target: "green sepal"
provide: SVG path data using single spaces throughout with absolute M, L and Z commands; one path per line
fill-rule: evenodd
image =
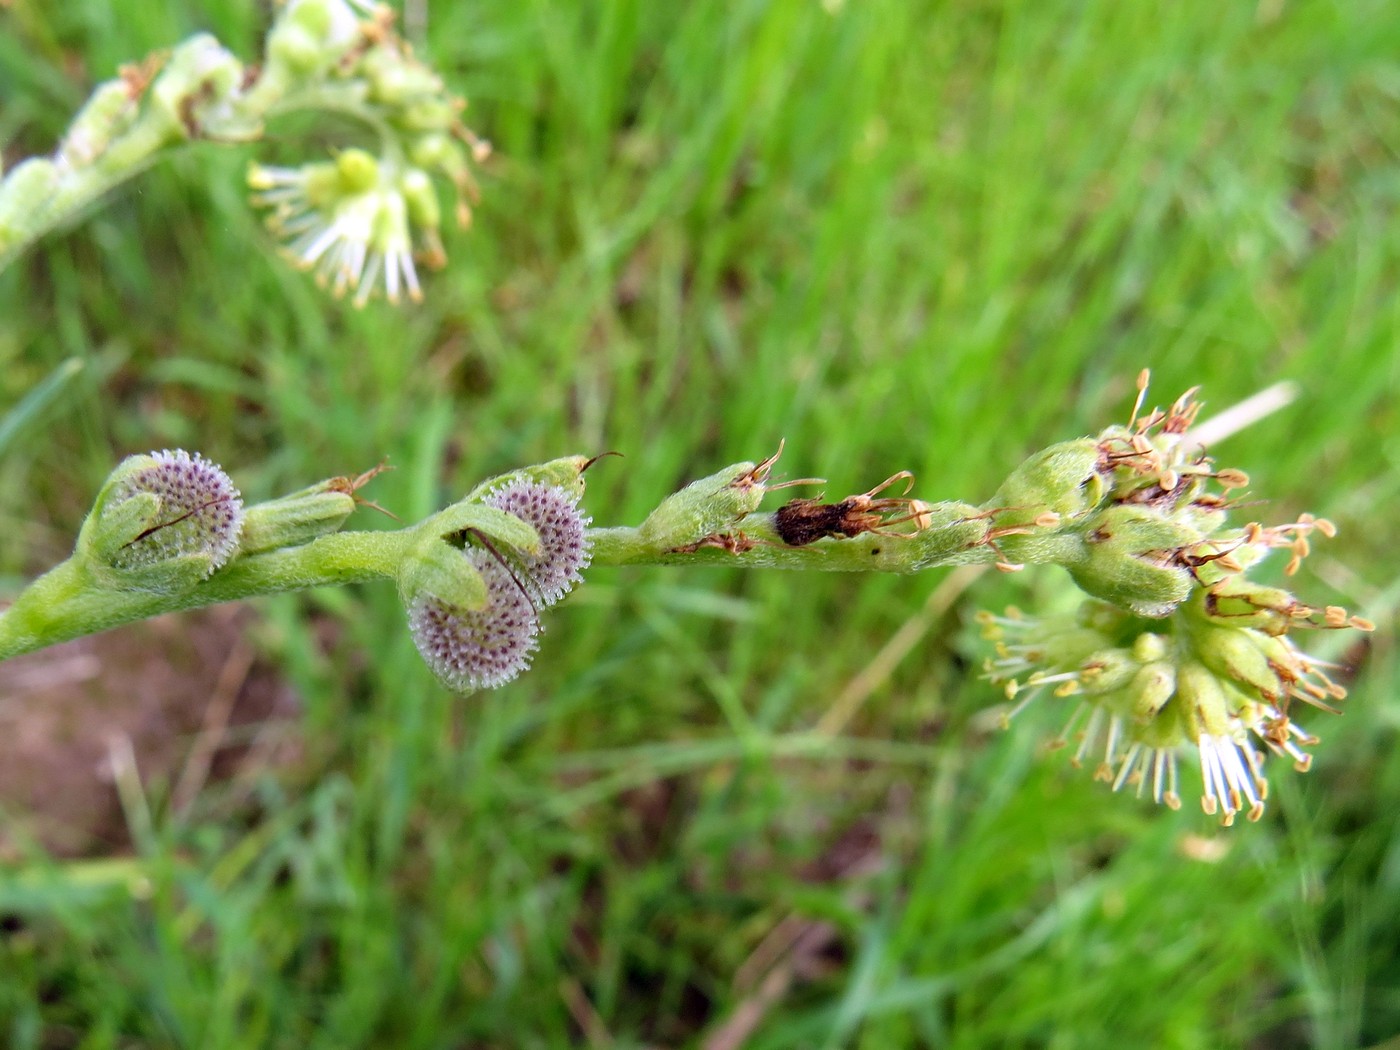
M 1200 606 L 1201 614 L 1209 621 L 1226 627 L 1259 629 L 1270 636 L 1283 636 L 1294 625 L 1299 613 L 1310 611 L 1286 590 L 1253 583 L 1236 574 L 1208 588 L 1203 595 Z
M 58 187 L 58 173 L 53 162 L 45 158 L 32 158 L 22 162 L 10 171 L 0 182 L 0 252 L 4 252 L 10 244 L 20 239 L 28 228 L 28 222 L 47 205 Z
M 120 550 L 134 542 L 157 522 L 162 503 L 161 498 L 152 493 L 140 492 L 114 503 L 109 499 L 111 488 L 110 482 L 102 491 L 92 510 L 81 527 L 75 550 L 78 556 L 97 565 L 110 566 Z M 127 461 L 147 457 L 130 457 Z
M 338 531 L 355 509 L 354 497 L 341 489 L 331 487 L 336 481 L 328 480 L 286 496 L 246 507 L 239 545 L 241 554 L 250 554 L 273 549 L 298 546 L 318 537 Z
M 1185 726 L 1189 740 L 1194 743 L 1203 732 L 1214 736 L 1227 735 L 1231 730 L 1231 716 L 1240 705 L 1235 702 L 1215 673 L 1198 661 L 1186 660 L 1177 666 L 1177 698 L 1179 702 L 1179 713 Z
M 671 549 L 694 543 L 709 536 L 729 531 L 735 523 L 757 509 L 765 491 L 763 483 L 755 478 L 756 463 L 740 462 L 694 482 L 663 500 L 638 527 L 639 536 L 644 543 Z
M 446 605 L 465 610 L 484 608 L 488 595 L 485 581 L 462 550 L 438 538 L 427 537 L 412 549 L 400 564 L 397 581 L 400 598 L 407 607 L 423 595 L 430 595 Z
M 479 531 L 490 539 L 532 555 L 540 552 L 540 539 L 535 529 L 521 519 L 497 508 L 469 500 L 464 500 L 449 507 L 427 519 L 415 529 L 421 533 L 439 538 L 447 537 L 473 530 Z
M 1102 470 L 1102 454 L 1096 439 L 1084 438 L 1054 445 L 1029 457 L 1012 472 L 986 506 L 1000 511 L 997 516 L 997 527 L 1028 524 L 1049 510 L 1069 522 L 1095 510 L 1106 496 L 1107 486 Z
M 540 464 L 520 468 L 485 480 L 474 488 L 464 497 L 464 501 L 478 501 L 516 479 L 524 479 L 563 489 L 572 495 L 581 497 L 586 489 L 582 473 L 593 461 L 590 457 L 575 455 L 556 459 Z
M 1109 508 L 1094 519 L 1086 531 L 1081 556 L 1065 564 L 1078 586 L 1089 594 L 1121 606 L 1143 617 L 1160 618 L 1168 615 L 1191 595 L 1195 582 L 1189 570 L 1175 560 L 1178 551 L 1201 538 L 1194 530 L 1164 517 L 1147 507 L 1121 504 Z

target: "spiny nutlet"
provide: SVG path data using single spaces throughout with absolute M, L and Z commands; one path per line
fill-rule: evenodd
M 527 669 L 541 629 L 537 611 L 510 571 L 486 551 L 475 547 L 463 553 L 485 582 L 487 594 L 485 605 L 474 610 L 454 606 L 429 593 L 420 594 L 409 603 L 408 614 L 411 635 L 420 654 L 440 681 L 455 692 L 464 693 L 505 684 Z
M 244 512 L 241 497 L 228 475 L 218 466 L 197 453 L 167 450 L 150 454 L 150 465 L 140 466 L 118 479 L 106 504 L 113 508 L 143 493 L 159 499 L 156 520 L 112 554 L 111 562 L 118 569 L 134 570 L 188 555 L 207 555 L 210 573 L 225 564 L 237 549 Z
M 515 551 L 514 559 L 528 578 L 532 594 L 545 605 L 553 604 L 566 595 L 581 578 L 581 571 L 589 564 L 591 553 L 586 529 L 592 518 L 580 511 L 578 495 L 557 486 L 548 485 L 518 476 L 485 497 L 482 502 L 520 518 L 534 528 L 539 535 L 540 545 L 538 555 Z

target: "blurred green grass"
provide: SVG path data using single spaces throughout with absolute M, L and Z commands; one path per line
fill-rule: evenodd
M 1199 382 L 1212 409 L 1289 378 L 1302 397 L 1217 450 L 1269 496 L 1268 520 L 1312 509 L 1343 530 L 1307 564 L 1297 589 L 1380 617 L 1344 718 L 1309 722 L 1325 739 L 1312 774 L 1273 777 L 1277 797 L 1261 825 L 1230 829 L 1114 796 L 1036 749 L 1061 716 L 1033 711 L 1008 734 L 988 733 L 972 610 L 1054 600 L 1063 582 L 1053 569 L 976 582 L 877 686 L 840 737 L 822 743 L 810 730 L 944 577 L 869 580 L 601 569 L 551 621 L 535 670 L 504 690 L 459 702 L 420 667 L 389 587 L 266 601 L 256 637 L 303 697 L 304 757 L 236 802 L 215 783 L 178 817 L 160 783 L 127 798 L 133 848 L 115 859 L 52 861 L 35 848 L 0 877 L 0 1039 L 15 1047 L 982 1046 L 1357 1047 L 1400 1032 L 1400 762 L 1395 757 L 1393 610 L 1400 449 L 1396 210 L 1400 197 L 1400 20 L 1387 4 L 762 2 L 479 3 L 430 5 L 424 49 L 472 101 L 470 122 L 496 145 L 476 219 L 418 309 L 337 305 L 277 259 L 243 196 L 247 149 L 190 148 L 0 277 L 0 408 L 12 405 L 72 356 L 87 365 L 11 441 L 0 463 L 0 570 L 12 587 L 66 553 L 92 493 L 120 454 L 178 444 L 224 463 L 252 499 L 391 460 L 369 495 L 412 521 L 493 471 L 569 453 L 625 452 L 591 472 L 588 507 L 598 524 L 631 523 L 686 478 L 787 445 L 783 469 L 853 493 L 908 467 L 923 498 L 983 500 L 1028 451 L 1125 417 L 1137 369 L 1151 366 L 1158 401 Z M 0 13 L 0 138 L 7 162 L 50 149 L 90 84 L 144 53 L 204 28 L 251 57 L 263 22 L 248 4 L 19 4 Z

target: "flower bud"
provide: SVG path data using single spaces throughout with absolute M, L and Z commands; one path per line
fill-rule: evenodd
M 363 193 L 375 187 L 380 180 L 380 167 L 374 156 L 365 150 L 356 148 L 350 148 L 341 151 L 337 156 L 334 163 L 340 182 L 339 191 L 348 196 Z
M 1220 581 L 1203 592 L 1201 610 L 1205 618 L 1211 622 L 1234 628 L 1254 628 L 1275 636 L 1283 635 L 1301 619 L 1306 619 L 1312 610 L 1283 589 L 1256 584 L 1238 575 Z
M 1146 723 L 1152 720 L 1175 694 L 1177 686 L 1176 668 L 1169 662 L 1162 659 L 1142 665 L 1136 672 L 1127 690 L 1130 700 L 1129 712 L 1138 723 Z
M 648 544 L 667 549 L 674 549 L 729 530 L 738 521 L 757 509 L 764 495 L 771 460 L 761 464 L 746 462 L 738 463 L 691 483 L 662 501 L 639 526 L 640 538 Z
M 440 76 L 399 48 L 379 47 L 368 52 L 358 64 L 357 71 L 365 76 L 370 85 L 370 99 L 388 107 L 402 107 L 413 100 L 434 98 L 443 95 L 444 86 Z
M 338 531 L 355 508 L 355 498 L 339 484 L 340 478 L 324 481 L 287 496 L 246 507 L 239 547 L 242 553 L 250 554 L 268 550 L 300 546 L 318 537 Z
M 0 254 L 10 245 L 20 240 L 32 215 L 45 207 L 57 188 L 58 173 L 53 162 L 45 158 L 30 158 L 12 169 L 0 182 Z
M 1266 702 L 1277 703 L 1286 693 L 1278 673 L 1274 669 L 1259 643 L 1268 637 L 1256 631 L 1219 627 L 1202 623 L 1193 631 L 1193 645 L 1203 664 L 1217 675 L 1235 680 L 1255 692 Z
M 411 134 L 419 134 L 445 131 L 454 127 L 458 122 L 458 106 L 448 99 L 429 97 L 420 97 L 398 110 L 395 115 L 395 123 Z
M 210 34 L 197 34 L 176 47 L 165 65 L 153 80 L 147 96 L 153 113 L 160 115 L 169 142 L 191 137 L 209 137 L 245 139 L 255 137 L 261 128 L 258 120 L 242 115 L 238 107 L 244 79 L 244 69 L 240 61 Z
M 428 175 L 419 168 L 410 168 L 399 178 L 399 189 L 407 205 L 409 220 L 415 227 L 426 230 L 437 230 L 441 224 L 441 207 L 435 190 Z
M 1028 525 L 1048 511 L 1067 521 L 1072 521 L 1097 508 L 1106 494 L 1099 446 L 1094 439 L 1085 438 L 1054 445 L 1030 457 L 1013 471 L 989 502 L 990 507 L 1003 508 L 997 516 L 998 525 Z
M 1091 595 L 1129 609 L 1140 616 L 1159 618 L 1167 615 L 1190 596 L 1194 583 L 1189 569 L 1175 560 L 1176 551 L 1199 538 L 1192 530 L 1158 514 L 1149 507 L 1120 503 L 1098 514 L 1086 533 L 1082 558 L 1066 565 L 1078 586 Z
M 1139 667 L 1139 663 L 1127 649 L 1098 649 L 1075 663 L 1067 663 L 1063 654 L 1057 652 L 1046 661 L 1056 666 L 1075 666 L 1079 688 L 1075 692 L 1081 692 L 1087 696 L 1103 697 L 1117 694 L 1131 682 Z M 1104 638 L 1098 637 L 1099 645 L 1103 644 Z
M 113 138 L 127 130 L 134 121 L 138 108 L 133 96 L 132 85 L 122 78 L 102 83 L 97 87 L 72 122 L 58 150 L 58 156 L 61 162 L 73 168 L 83 167 L 89 164 L 104 151 Z
M 422 168 L 438 170 L 450 175 L 456 172 L 465 172 L 468 167 L 466 154 L 462 147 L 445 132 L 429 132 L 414 137 L 409 144 L 409 156 L 412 163 Z
M 355 8 L 344 0 L 291 0 L 280 12 L 268 34 L 267 43 L 268 67 L 279 72 L 284 69 L 300 77 L 310 78 L 336 65 L 361 38 L 361 26 Z

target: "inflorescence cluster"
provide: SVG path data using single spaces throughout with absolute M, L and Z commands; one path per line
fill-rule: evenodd
M 1064 698 L 1075 704 L 1056 745 L 1075 743 L 1073 763 L 1094 765 L 1094 775 L 1118 790 L 1128 785 L 1175 809 L 1180 805 L 1178 755 L 1194 751 L 1200 760 L 1203 808 L 1229 825 L 1240 811 L 1257 821 L 1269 792 L 1260 747 L 1291 760 L 1300 772 L 1312 763 L 1307 748 L 1318 741 L 1291 719 L 1295 700 L 1329 712 L 1347 692 L 1326 673 L 1331 666 L 1302 654 L 1288 634 L 1303 627 L 1372 629 L 1372 624 L 1337 607 L 1311 608 L 1281 589 L 1251 582 L 1245 573 L 1275 549 L 1289 552 L 1285 574 L 1295 573 L 1314 533 L 1333 536 L 1332 523 L 1306 515 L 1289 525 L 1226 527 L 1233 491 L 1249 485 L 1244 473 L 1220 468 L 1189 439 L 1200 405 L 1190 391 L 1165 411 L 1158 411 L 1102 434 L 1097 443 L 1103 495 L 1080 530 L 1090 551 L 1069 561 L 1070 572 L 1099 584 L 1099 598 L 1086 601 L 1071 615 L 1036 619 L 1010 609 L 1005 617 L 981 613 L 985 636 L 997 643 L 985 670 L 1013 702 L 1005 721 L 1043 697 Z M 1131 570 L 1099 580 L 1095 553 L 1131 556 L 1142 578 L 1134 585 Z
M 0 658 L 161 612 L 278 591 L 384 577 L 396 580 L 416 647 L 439 680 L 458 693 L 499 686 L 524 671 L 537 647 L 542 611 L 568 595 L 589 564 L 708 564 L 814 570 L 915 572 L 930 567 L 983 562 L 1011 572 L 1033 562 L 1062 565 L 1086 596 L 1075 611 L 1063 616 L 981 615 L 984 632 L 997 646 L 985 670 L 1009 700 L 1006 723 L 1031 703 L 1065 699 L 1072 705 L 1058 742 L 1115 789 L 1131 788 L 1175 809 L 1181 803 L 1181 756 L 1194 754 L 1200 765 L 1203 808 L 1225 821 L 1260 818 L 1269 792 L 1264 760 L 1271 752 L 1306 770 L 1315 738 L 1294 721 L 1297 703 L 1331 712 L 1346 693 L 1330 666 L 1301 652 L 1292 636 L 1301 628 L 1370 630 L 1372 625 L 1338 607 L 1312 607 L 1283 589 L 1250 580 L 1250 571 L 1273 552 L 1287 552 L 1286 576 L 1296 571 L 1314 535 L 1333 535 L 1331 523 L 1305 514 L 1285 525 L 1229 524 L 1249 480 L 1241 471 L 1218 468 L 1190 436 L 1200 405 L 1189 392 L 1169 408 L 1035 454 L 1014 470 L 987 504 L 931 503 L 885 490 L 914 479 L 904 470 L 866 492 L 833 501 L 797 496 L 770 513 L 759 508 L 772 491 L 819 480 L 772 481 L 777 456 L 731 465 L 668 496 L 636 527 L 592 528 L 580 505 L 589 458 L 567 457 L 495 477 L 416 525 L 388 531 L 341 531 L 365 484 L 383 468 L 324 481 L 282 498 L 243 507 L 229 477 L 202 457 L 176 451 L 128 458 L 109 476 L 80 534 L 73 557 L 30 585 L 0 617 Z

